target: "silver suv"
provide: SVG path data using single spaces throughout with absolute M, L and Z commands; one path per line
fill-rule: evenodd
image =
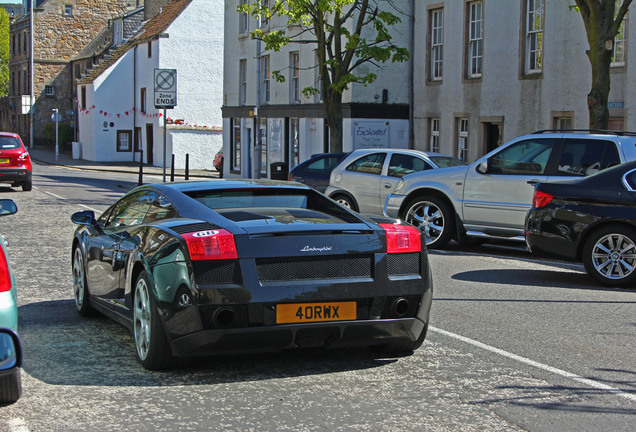
M 391 194 L 387 196 L 384 208 L 385 215 L 402 219 L 420 228 L 424 232 L 428 248 L 442 248 L 452 239 L 462 243 L 491 238 L 524 240 L 524 219 L 530 207 L 536 182 L 573 180 L 593 173 L 613 165 L 636 159 L 636 132 L 578 131 L 540 131 L 514 139 L 480 158 L 470 165 L 418 172 L 404 176 Z

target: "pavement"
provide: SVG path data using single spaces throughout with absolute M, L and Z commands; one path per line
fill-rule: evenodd
M 28 150 L 32 160 L 51 165 L 65 166 L 77 169 L 108 172 L 114 172 L 134 174 L 139 174 L 140 168 L 139 162 L 96 162 L 80 159 L 73 159 L 71 154 L 61 152 L 56 155 L 54 149 L 43 147 L 35 147 Z M 187 174 L 189 178 L 219 178 L 219 173 L 215 170 L 196 170 L 190 169 Z M 162 176 L 164 172 L 163 166 L 151 166 L 143 163 L 142 170 L 142 175 L 157 175 Z M 174 169 L 174 181 L 184 180 L 186 175 L 186 169 Z M 169 166 L 165 169 L 166 181 L 171 181 L 172 172 Z

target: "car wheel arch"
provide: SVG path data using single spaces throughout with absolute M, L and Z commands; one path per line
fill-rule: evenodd
M 455 214 L 458 214 L 457 210 L 452 200 L 445 193 L 440 191 L 436 189 L 425 188 L 421 188 L 411 192 L 403 201 L 401 207 L 398 214 L 402 217 L 407 209 L 408 204 L 415 199 L 425 197 L 435 197 L 444 201 L 454 210 Z
M 621 227 L 631 229 L 636 229 L 636 226 L 626 222 L 622 220 L 613 219 L 609 220 L 603 220 L 587 228 L 584 232 L 580 237 L 578 242 L 576 254 L 576 262 L 582 262 L 583 258 L 583 251 L 587 242 L 588 242 L 589 238 L 595 234 L 600 230 L 607 228 L 608 226 L 617 227 Z
M 339 189 L 339 190 L 332 192 L 329 196 L 330 199 L 337 201 L 338 197 L 342 196 L 346 198 L 352 202 L 355 207 L 351 210 L 358 211 L 359 207 L 359 206 L 356 199 L 354 198 L 352 194 L 347 191 Z

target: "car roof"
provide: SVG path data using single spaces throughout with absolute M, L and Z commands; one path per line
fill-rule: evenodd
M 351 154 L 352 156 L 357 155 L 367 154 L 379 152 L 386 152 L 408 154 L 416 156 L 437 157 L 447 157 L 454 158 L 453 156 L 445 154 L 434 152 L 430 152 L 422 151 L 414 149 L 394 148 L 366 148 L 364 149 L 357 149 L 352 151 Z
M 309 187 L 299 183 L 284 181 L 261 179 L 217 179 L 213 180 L 184 182 L 176 182 L 172 183 L 148 185 L 150 189 L 153 187 L 160 191 L 176 191 L 184 193 L 207 190 L 224 190 L 233 189 L 237 190 L 254 189 L 263 189 L 272 188 L 296 190 L 312 190 Z M 134 190 L 139 190 L 145 188 L 143 186 Z
M 4 136 L 11 137 L 20 138 L 20 137 L 17 133 L 9 132 L 0 132 L 0 136 Z

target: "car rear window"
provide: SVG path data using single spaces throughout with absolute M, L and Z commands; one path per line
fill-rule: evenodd
M 301 191 L 289 190 L 265 189 L 258 189 L 238 190 L 233 189 L 227 190 L 201 191 L 187 194 L 192 198 L 213 210 L 233 208 L 256 208 L 269 207 L 292 208 L 307 208 L 308 196 Z
M 12 149 L 17 149 L 22 147 L 20 140 L 14 137 L 12 137 L 0 136 L 0 148 L 1 150 Z

